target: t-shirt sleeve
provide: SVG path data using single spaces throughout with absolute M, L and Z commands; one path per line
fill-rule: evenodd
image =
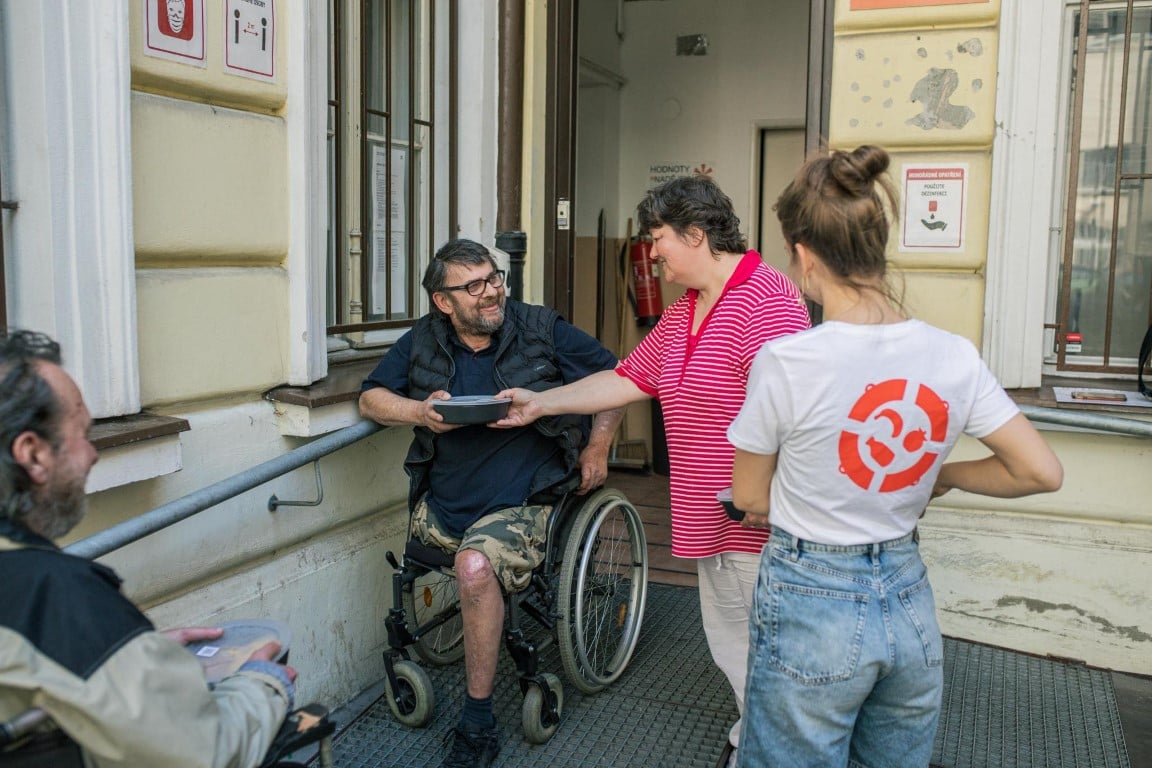
M 590 335 L 560 317 L 554 324 L 553 337 L 562 377 L 565 383 L 573 382 L 593 373 L 613 369 L 617 362 L 616 356 Z
M 617 367 L 617 373 L 630 380 L 647 395 L 657 398 L 662 362 L 666 357 L 666 348 L 670 338 L 669 333 L 671 311 L 666 311 L 656 325 L 627 356 Z
M 412 332 L 408 331 L 388 351 L 361 385 L 361 393 L 374 388 L 383 387 L 398 395 L 407 397 L 408 391 L 408 373 L 412 339 Z
M 779 362 L 769 347 L 764 347 L 756 357 L 750 370 L 746 398 L 740 411 L 729 427 L 727 433 L 729 442 L 738 449 L 751 453 L 766 455 L 778 453 L 784 436 L 789 429 L 791 406 L 786 380 Z
M 998 429 L 1018 413 L 1020 409 L 1001 386 L 995 377 L 973 347 L 972 354 L 976 356 L 976 363 L 978 367 L 973 404 L 964 432 L 977 439 L 985 437 Z

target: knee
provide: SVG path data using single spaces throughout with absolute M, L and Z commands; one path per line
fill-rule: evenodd
M 465 549 L 458 552 L 455 557 L 454 568 L 459 587 L 463 591 L 476 590 L 495 583 L 495 576 L 494 571 L 487 557 L 478 551 L 470 549 Z

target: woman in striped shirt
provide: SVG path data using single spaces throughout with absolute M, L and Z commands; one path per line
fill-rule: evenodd
M 703 625 L 714 660 L 728 678 L 742 713 L 748 646 L 748 617 L 753 599 L 759 555 L 768 538 L 767 530 L 745 527 L 729 519 L 717 500 L 717 493 L 730 485 L 734 452 L 725 431 L 743 404 L 751 362 L 767 340 L 809 328 L 809 317 L 801 293 L 787 277 L 763 263 L 758 253 L 748 249 L 730 200 L 708 176 L 675 178 L 650 190 L 637 207 L 640 227 L 653 238 L 652 252 L 666 280 L 686 288 L 686 293 L 666 310 L 656 326 L 616 368 L 543 393 L 512 389 L 499 395 L 513 397 L 512 409 L 499 426 L 520 426 L 545 415 L 600 412 L 655 396 L 662 405 L 669 452 L 673 556 L 697 559 Z M 739 744 L 739 720 L 728 735 L 733 748 Z

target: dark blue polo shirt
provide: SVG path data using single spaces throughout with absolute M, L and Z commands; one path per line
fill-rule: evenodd
M 482 425 L 466 425 L 435 436 L 435 455 L 430 472 L 429 506 L 449 533 L 459 537 L 478 519 L 498 509 L 525 504 L 531 480 L 539 469 L 550 462 L 562 467 L 563 457 L 559 446 L 532 426 L 513 429 L 495 429 Z M 589 335 L 562 319 L 558 319 L 554 327 L 556 355 L 564 383 L 570 383 L 598 371 L 614 369 L 616 357 Z M 486 349 L 475 353 L 450 332 L 451 348 L 455 364 L 455 374 L 448 390 L 453 396 L 472 395 L 493 395 L 502 389 L 495 378 L 495 353 L 499 345 L 499 331 Z M 381 386 L 401 396 L 408 397 L 408 373 L 412 339 L 409 331 L 397 341 L 362 385 L 361 392 Z

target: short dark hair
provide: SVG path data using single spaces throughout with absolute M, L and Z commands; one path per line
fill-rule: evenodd
M 698 227 L 706 236 L 712 253 L 744 253 L 747 249 L 747 240 L 740 231 L 740 220 L 736 215 L 730 198 L 706 175 L 675 177 L 649 190 L 637 206 L 640 232 L 648 232 L 660 226 L 669 226 L 682 238 L 691 227 Z
M 24 330 L 9 330 L 0 328 L 0 517 L 19 522 L 33 510 L 33 484 L 25 469 L 15 461 L 12 452 L 13 443 L 20 434 L 31 430 L 55 447 L 59 442 L 58 427 L 60 403 L 55 391 L 39 372 L 37 364 L 41 361 L 58 365 L 62 362 L 59 344 L 43 333 Z
M 499 268 L 487 247 L 475 241 L 467 239 L 456 239 L 446 243 L 438 250 L 425 271 L 422 284 L 431 299 L 433 293 L 443 290 L 447 279 L 447 265 L 452 264 L 471 266 L 487 264 L 494 269 Z

